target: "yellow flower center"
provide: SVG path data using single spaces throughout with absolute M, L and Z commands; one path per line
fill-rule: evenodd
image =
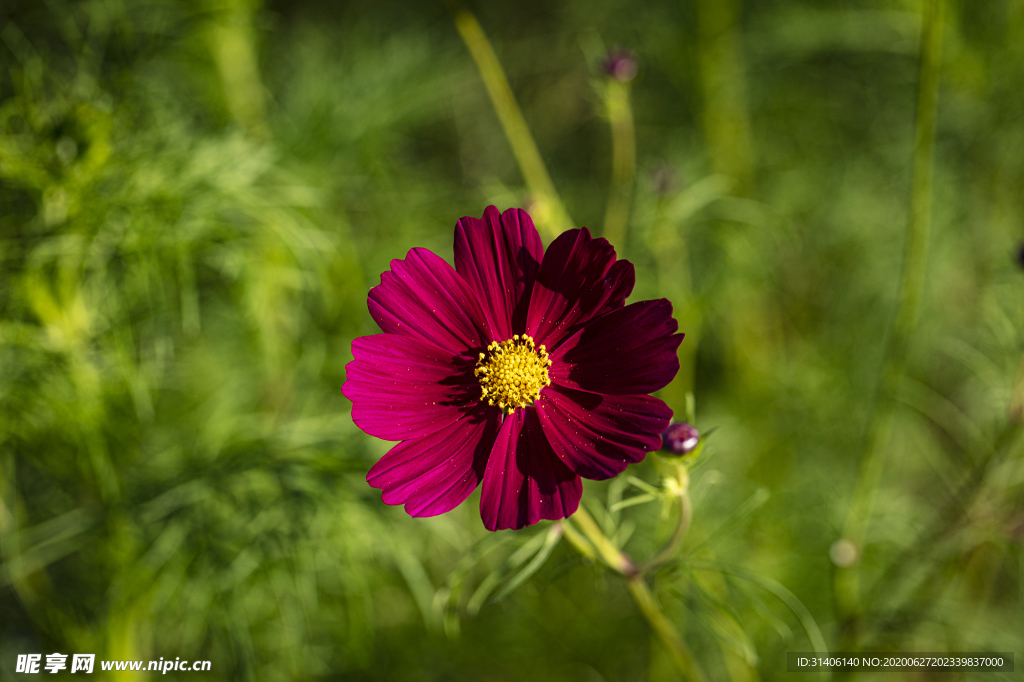
M 514 335 L 511 339 L 500 343 L 492 342 L 485 353 L 480 353 L 474 373 L 479 379 L 482 390 L 481 399 L 492 405 L 496 405 L 509 414 L 515 409 L 531 404 L 539 397 L 540 390 L 551 383 L 548 369 L 552 364 L 544 345 L 535 346 L 533 338 L 527 335 Z

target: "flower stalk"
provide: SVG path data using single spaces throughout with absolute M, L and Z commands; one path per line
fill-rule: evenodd
M 552 239 L 565 230 L 572 229 L 573 224 L 557 193 L 503 70 L 491 44 L 475 16 L 467 11 L 460 11 L 455 18 L 456 27 L 474 60 L 527 185 L 532 195 L 533 205 L 531 213 L 539 227 L 545 231 L 547 238 Z
M 887 348 L 880 381 L 879 396 L 868 427 L 866 449 L 844 527 L 842 539 L 851 542 L 858 555 L 849 565 L 837 567 L 834 586 L 837 606 L 844 624 L 845 649 L 856 645 L 856 620 L 860 607 L 858 564 L 863 551 L 867 528 L 883 471 L 894 420 L 894 402 L 904 372 L 909 341 L 918 319 L 924 289 L 931 219 L 933 164 L 942 46 L 942 1 L 926 0 L 924 6 L 912 184 L 910 212 L 898 308 Z
M 736 193 L 741 195 L 748 192 L 753 179 L 754 155 L 750 118 L 747 109 L 746 77 L 740 37 L 740 3 L 736 0 L 697 0 L 696 5 L 700 86 L 703 102 L 703 122 L 710 160 L 715 171 L 733 178 L 737 182 Z
M 611 568 L 624 576 L 631 577 L 638 573 L 637 568 L 630 558 L 617 548 L 607 536 L 601 531 L 599 526 L 582 505 L 571 518 L 579 525 L 584 535 L 590 542 L 596 550 L 601 559 Z
M 638 574 L 628 579 L 627 585 L 636 602 L 647 620 L 669 652 L 674 662 L 686 680 L 693 682 L 706 682 L 706 678 L 685 642 L 679 634 L 671 620 L 663 613 L 642 575 Z
M 612 143 L 612 172 L 604 223 L 603 236 L 613 244 L 621 248 L 624 244 L 630 213 L 636 166 L 636 148 L 634 120 L 630 100 L 630 84 L 614 78 L 608 78 L 604 93 L 606 111 L 611 129 Z
M 269 138 L 269 132 L 266 122 L 266 97 L 259 73 L 259 57 L 256 50 L 253 26 L 258 3 L 241 0 L 225 0 L 210 3 L 211 22 L 209 27 L 208 44 L 221 79 L 226 103 L 232 117 L 245 131 L 257 139 L 264 140 Z
M 679 506 L 679 517 L 676 528 L 671 538 L 657 555 L 641 566 L 641 573 L 652 572 L 673 559 L 681 546 L 689 529 L 692 519 L 692 502 L 689 492 L 689 476 L 687 466 L 682 462 L 675 462 L 675 483 Z
M 579 526 L 583 536 L 575 532 L 568 520 L 564 522 L 565 536 L 573 546 L 585 556 L 592 559 L 598 557 L 611 568 L 626 578 L 627 587 L 648 623 L 668 651 L 673 661 L 685 679 L 694 682 L 703 682 L 707 679 L 692 653 L 670 619 L 665 615 L 646 582 L 644 575 L 672 558 L 678 550 L 689 526 L 691 515 L 689 496 L 684 486 L 681 496 L 681 517 L 676 530 L 669 542 L 655 558 L 642 567 L 638 566 L 607 537 L 582 505 L 571 518 Z M 684 464 L 678 463 L 677 475 L 688 487 L 688 475 Z

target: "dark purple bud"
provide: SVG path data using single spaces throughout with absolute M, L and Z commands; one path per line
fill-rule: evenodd
M 1018 249 L 1016 253 L 1016 260 L 1019 266 L 1024 267 L 1024 243 Z
M 602 63 L 602 68 L 607 76 L 623 83 L 631 81 L 637 75 L 637 63 L 634 55 L 630 50 L 622 49 L 611 51 Z
M 700 435 L 697 429 L 687 422 L 674 422 L 662 433 L 663 445 L 662 449 L 676 455 L 685 455 L 691 453 L 696 447 L 700 439 Z

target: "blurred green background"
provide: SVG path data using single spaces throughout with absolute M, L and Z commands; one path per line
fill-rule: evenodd
M 487 206 L 538 206 L 454 19 L 458 6 L 431 2 L 199 0 L 4 0 L 0 16 L 0 678 L 14 681 L 18 653 L 96 653 L 100 659 L 207 658 L 213 670 L 168 677 L 219 680 L 661 681 L 678 676 L 620 579 L 561 543 L 518 589 L 501 591 L 552 525 L 489 535 L 480 524 L 477 495 L 445 517 L 412 520 L 365 484 L 365 471 L 389 446 L 357 431 L 340 390 L 352 338 L 378 331 L 366 311 L 366 295 L 391 260 L 420 245 L 451 259 L 454 222 Z M 1016 429 L 1024 396 L 1024 279 L 1017 253 L 1024 231 L 1024 2 L 944 0 L 936 134 L 919 145 L 919 197 L 934 197 L 930 221 L 923 217 L 923 292 L 914 326 L 897 323 L 918 129 L 922 6 L 915 1 L 675 0 L 526 2 L 469 5 L 492 43 L 572 224 L 604 230 L 606 213 L 630 218 L 611 232 L 620 254 L 637 264 L 636 300 L 668 295 L 686 333 L 681 378 L 662 395 L 681 415 L 692 387 L 698 428 L 714 431 L 691 473 L 695 521 L 678 557 L 649 583 L 711 680 L 788 680 L 784 652 L 813 650 L 1024 651 L 1024 457 Z M 624 477 L 585 487 L 584 505 L 630 556 L 650 557 L 675 527 L 669 504 L 615 505 L 639 491 Z M 838 544 L 872 442 L 882 468 L 854 569 Z M 628 85 L 606 77 L 599 61 L 614 46 L 632 49 L 640 71 Z M 626 473 L 657 487 L 666 466 L 651 456 Z M 941 679 L 1020 679 L 1018 674 L 961 674 Z M 923 672 L 891 678 L 940 679 Z

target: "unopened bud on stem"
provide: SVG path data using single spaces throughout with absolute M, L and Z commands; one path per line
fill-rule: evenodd
M 623 83 L 633 80 L 637 73 L 637 63 L 634 55 L 630 50 L 622 49 L 611 51 L 602 63 L 602 68 L 607 76 Z
M 663 449 L 669 453 L 677 455 L 685 455 L 691 453 L 697 447 L 700 437 L 699 431 L 689 423 L 685 422 L 676 422 L 671 424 L 662 434 L 663 444 Z

